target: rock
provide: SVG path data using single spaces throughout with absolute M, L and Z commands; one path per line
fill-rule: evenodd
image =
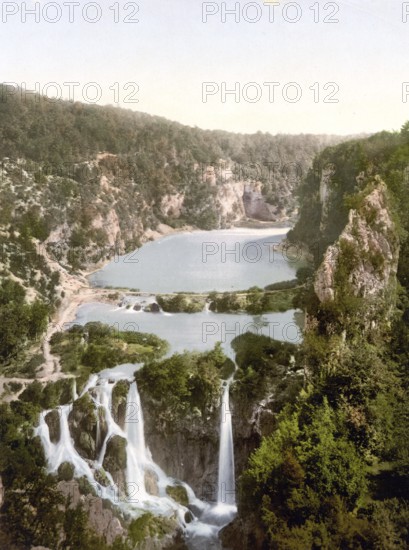
M 159 496 L 159 490 L 158 483 L 159 479 L 157 475 L 154 471 L 149 469 L 145 471 L 144 479 L 145 483 L 145 488 L 148 494 L 155 496 Z
M 144 311 L 146 312 L 155 313 L 159 313 L 160 311 L 160 306 L 155 302 L 154 302 L 144 307 Z
M 357 210 L 350 210 L 348 223 L 333 246 L 328 247 L 321 265 L 317 271 L 314 286 L 315 293 L 321 302 L 334 301 L 337 297 L 336 275 L 340 266 L 348 270 L 348 281 L 354 295 L 365 299 L 384 298 L 395 278 L 398 260 L 399 246 L 394 225 L 387 207 L 387 192 L 385 184 L 378 180 L 374 189 L 365 197 Z M 341 288 L 340 292 L 344 293 L 346 288 Z
M 261 189 L 261 185 L 257 187 L 246 185 L 243 194 L 243 201 L 245 212 L 247 217 L 263 221 L 275 221 L 276 217 L 273 213 L 274 208 L 270 205 L 266 203 L 265 198 L 262 194 Z
M 247 550 L 250 548 L 253 550 L 261 550 L 268 547 L 265 539 L 263 530 L 260 528 L 259 521 L 251 515 L 245 518 L 237 517 L 233 521 L 223 528 L 221 530 L 219 535 L 223 548 L 234 550 Z
M 125 420 L 126 414 L 127 398 L 130 386 L 129 382 L 124 380 L 120 380 L 115 386 L 112 393 L 112 415 L 116 423 L 123 429 L 125 428 Z
M 208 487 L 216 488 L 217 480 L 219 445 L 219 415 L 217 410 L 208 420 L 192 413 L 176 423 L 171 428 L 158 420 L 158 412 L 155 403 L 141 394 L 142 404 L 144 415 L 145 439 L 154 460 L 169 476 L 186 481 L 196 493 L 199 498 L 204 498 L 208 496 Z
M 113 435 L 108 441 L 105 455 L 103 463 L 103 468 L 111 474 L 114 481 L 122 492 L 126 493 L 126 476 L 127 456 L 126 451 L 127 443 L 126 439 L 117 435 Z
M 146 512 L 137 518 L 131 521 L 128 528 L 129 538 L 134 546 L 139 550 L 160 550 L 164 549 L 175 550 L 185 550 L 187 547 L 183 540 L 180 528 L 174 518 L 168 518 L 156 516 L 149 512 Z
M 105 501 L 94 493 L 90 493 L 83 495 L 80 491 L 78 480 L 67 482 L 63 481 L 58 483 L 58 488 L 65 497 L 70 497 L 70 508 L 74 509 L 81 503 L 86 514 L 87 514 L 89 526 L 98 536 L 102 536 L 109 546 L 111 545 L 117 537 L 122 537 L 126 534 L 126 530 L 122 523 L 117 511 L 109 501 Z
M 133 311 L 138 311 L 138 312 L 142 310 L 142 306 L 139 304 L 135 304 L 133 308 L 135 310 Z
M 185 488 L 186 487 L 184 487 L 180 485 L 176 485 L 178 486 L 167 486 L 166 489 L 166 493 L 174 500 L 180 504 L 184 506 L 188 506 L 189 502 L 189 500 L 187 492 Z
M 102 485 L 102 486 L 107 487 L 111 484 L 108 478 L 104 469 L 100 468 L 95 470 L 94 475 L 95 480 Z
M 55 444 L 59 442 L 61 434 L 60 421 L 60 414 L 58 410 L 53 410 L 48 413 L 45 417 L 45 421 L 49 428 L 49 433 L 51 442 Z
M 98 456 L 107 433 L 107 425 L 103 408 L 97 409 L 89 394 L 86 394 L 74 402 L 72 410 L 69 415 L 68 419 L 71 435 L 74 441 L 75 448 L 82 457 L 91 460 L 95 460 Z

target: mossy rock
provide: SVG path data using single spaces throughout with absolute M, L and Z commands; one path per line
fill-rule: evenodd
M 151 303 L 144 307 L 144 311 L 146 312 L 153 313 L 160 313 L 160 306 L 155 302 Z
M 186 490 L 183 486 L 179 485 L 175 485 L 177 486 L 167 486 L 166 489 L 166 493 L 174 500 L 180 504 L 186 507 L 189 503 L 188 495 Z
M 58 471 L 58 477 L 59 481 L 70 481 L 73 479 L 74 475 L 75 468 L 74 467 L 70 462 L 64 462 L 59 466 Z
M 96 449 L 97 427 L 97 414 L 95 405 L 89 394 L 86 394 L 74 402 L 73 407 L 68 419 L 70 430 L 74 443 L 76 449 L 80 455 L 87 459 L 92 460 L 96 459 L 97 447 Z
M 112 393 L 112 414 L 115 421 L 123 428 L 125 423 L 126 408 L 127 398 L 129 391 L 130 383 L 124 380 L 120 380 L 115 386 Z
M 131 521 L 131 522 L 128 528 L 128 535 L 134 545 L 139 544 L 149 537 L 161 539 L 166 535 L 174 532 L 176 526 L 175 522 L 167 518 L 155 516 L 152 513 L 148 512 L 138 518 Z
M 104 469 L 100 468 L 95 471 L 94 476 L 95 480 L 99 483 L 104 487 L 108 487 L 110 485 L 110 481 Z
M 86 496 L 91 495 L 96 496 L 97 494 L 94 487 L 85 476 L 80 477 L 82 478 L 78 478 L 78 487 L 81 494 Z
M 91 396 L 87 393 L 86 393 L 74 402 L 73 407 L 73 413 L 80 413 L 84 415 L 93 415 L 95 408 L 94 402 L 92 400 Z
M 104 469 L 112 474 L 119 471 L 125 471 L 127 464 L 127 455 L 126 453 L 127 443 L 126 439 L 118 435 L 114 435 L 108 441 L 105 455 L 104 459 L 103 464 Z
M 48 425 L 50 438 L 51 442 L 55 444 L 59 442 L 61 437 L 60 418 L 60 414 L 58 410 L 53 410 L 48 413 L 45 417 L 45 421 Z
M 83 431 L 81 431 L 77 440 L 77 444 L 80 449 L 84 452 L 86 456 L 90 457 L 94 457 L 96 453 L 96 441 L 90 433 Z

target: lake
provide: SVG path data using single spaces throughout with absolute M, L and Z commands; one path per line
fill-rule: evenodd
M 264 287 L 272 283 L 295 278 L 296 269 L 301 265 L 299 251 L 295 249 L 279 250 L 279 247 L 290 228 L 251 229 L 237 228 L 228 230 L 203 231 L 175 234 L 146 244 L 139 249 L 127 255 L 118 257 L 103 268 L 89 277 L 90 283 L 98 287 L 116 287 L 137 289 L 146 293 L 188 292 L 199 292 L 244 290 L 254 286 Z

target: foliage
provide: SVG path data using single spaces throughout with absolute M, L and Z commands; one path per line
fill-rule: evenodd
M 62 366 L 64 371 L 74 373 L 81 371 L 98 372 L 122 363 L 136 363 L 164 355 L 168 348 L 168 343 L 154 335 L 136 332 L 122 332 L 101 323 L 87 323 L 84 327 L 76 325 L 65 332 L 54 333 L 51 339 L 51 352 L 60 356 Z
M 0 284 L 0 324 L 2 328 L 2 336 L 0 340 L 0 365 L 5 364 L 15 357 L 23 348 L 28 343 L 37 340 L 45 329 L 48 321 L 49 307 L 44 303 L 37 300 L 30 305 L 25 302 L 25 291 L 19 283 L 8 279 L 3 279 Z
M 258 397 L 263 395 L 269 382 L 277 384 L 282 380 L 288 370 L 291 370 L 291 359 L 296 352 L 296 346 L 292 344 L 274 340 L 268 336 L 255 334 L 249 332 L 235 338 L 232 342 L 232 347 L 236 354 L 236 361 L 238 368 L 233 387 L 233 393 L 241 399 L 252 402 Z
M 145 394 L 155 401 L 158 412 L 158 416 L 166 422 L 172 422 L 176 419 L 181 418 L 187 413 L 191 413 L 195 410 L 201 411 L 203 415 L 212 410 L 217 404 L 220 398 L 221 380 L 224 374 L 227 358 L 223 353 L 219 343 L 212 351 L 202 353 L 186 352 L 179 354 L 175 354 L 171 357 L 160 362 L 156 361 L 147 363 L 143 368 L 134 374 L 143 397 Z
M 409 469 L 409 451 L 405 434 L 409 428 L 408 404 L 409 309 L 407 265 L 409 220 L 404 212 L 408 205 L 407 174 L 409 155 L 406 125 L 401 133 L 382 133 L 365 140 L 349 142 L 326 150 L 318 157 L 300 190 L 301 217 L 288 239 L 307 244 L 317 266 L 327 246 L 335 241 L 346 224 L 349 208 L 357 209 L 375 230 L 375 215 L 365 200 L 378 173 L 388 186 L 387 207 L 396 227 L 388 236 L 392 243 L 399 236 L 401 247 L 398 270 L 399 292 L 389 289 L 382 300 L 363 299 L 353 294 L 349 275 L 362 264 L 375 271 L 384 268 L 388 258 L 367 255 L 360 247 L 359 234 L 354 242 L 342 241 L 335 276 L 335 300 L 320 303 L 315 294 L 310 273 L 300 273 L 304 285 L 295 296 L 294 305 L 308 311 L 309 317 L 308 327 L 298 358 L 305 366 L 310 385 L 300 393 L 296 402 L 284 408 L 272 435 L 262 440 L 261 445 L 254 453 L 242 478 L 241 506 L 261 531 L 265 546 L 278 549 L 349 548 L 380 548 L 395 549 L 408 547 L 407 513 L 407 489 Z M 324 206 L 320 199 L 320 188 L 326 179 L 327 197 Z
M 196 297 L 193 295 L 178 294 L 174 296 L 161 295 L 157 295 L 156 299 L 159 305 L 165 312 L 174 313 L 178 313 L 182 312 L 187 313 L 197 313 L 202 311 L 204 307 L 204 299 L 200 297 Z

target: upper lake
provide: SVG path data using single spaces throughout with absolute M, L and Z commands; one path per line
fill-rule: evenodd
M 249 229 L 238 228 L 229 230 L 203 231 L 174 234 L 146 244 L 139 249 L 127 255 L 118 257 L 88 278 L 93 286 L 130 288 L 149 293 L 226 291 L 244 290 L 254 286 L 264 287 L 269 284 L 295 278 L 295 273 L 300 264 L 298 251 L 294 249 L 282 250 L 278 248 L 290 228 Z

